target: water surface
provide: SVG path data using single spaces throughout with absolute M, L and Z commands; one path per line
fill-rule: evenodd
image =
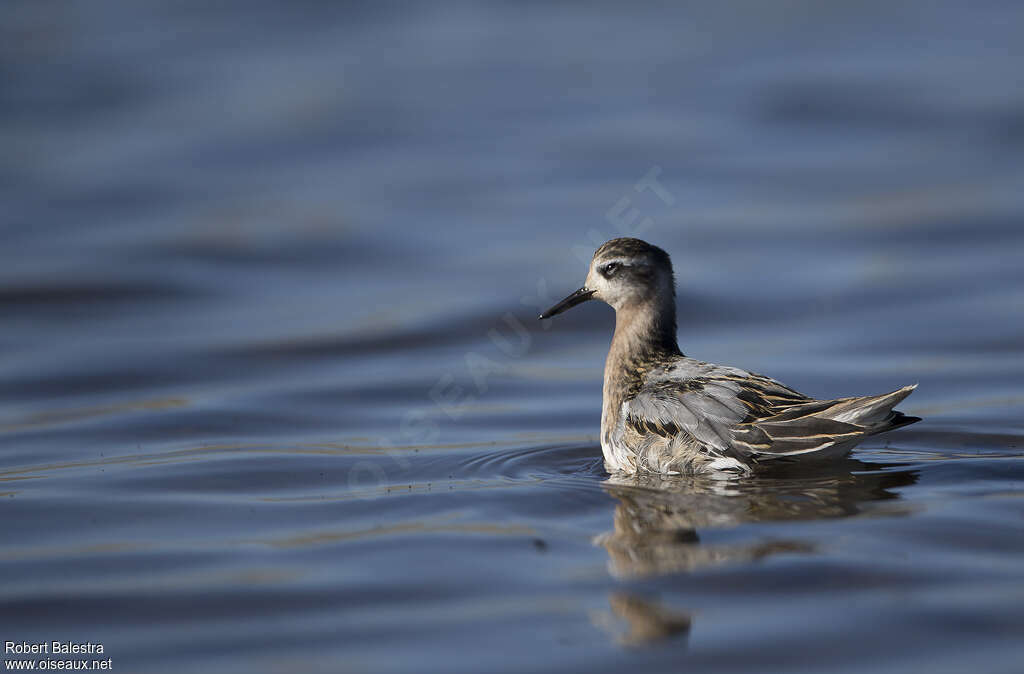
M 492 2 L 360 7 L 334 3 L 6 3 L 0 35 L 0 196 L 0 602 L 0 641 L 100 641 L 118 672 L 551 671 L 1016 672 L 1024 652 L 1024 389 L 1024 94 L 1019 86 L 1024 14 L 1018 4 L 919 2 L 894 3 L 731 3 L 573 6 Z M 767 373 L 815 397 L 877 393 L 920 382 L 901 409 L 925 421 L 864 443 L 848 462 L 826 469 L 742 478 L 613 479 L 603 472 L 598 444 L 601 369 L 611 332 L 612 310 L 592 303 L 541 325 L 536 311 L 579 286 L 597 242 L 633 230 L 672 253 L 679 283 L 680 343 L 686 354 Z

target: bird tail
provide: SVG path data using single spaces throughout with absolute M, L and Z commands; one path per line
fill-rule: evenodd
M 851 424 L 863 428 L 867 435 L 871 435 L 914 423 L 921 420 L 920 417 L 908 416 L 892 408 L 906 398 L 917 388 L 917 383 L 891 392 L 879 395 L 842 399 L 821 415 L 833 420 Z
M 751 451 L 759 460 L 786 459 L 801 457 L 823 459 L 844 456 L 865 437 L 920 421 L 918 417 L 908 416 L 892 408 L 906 397 L 917 387 L 912 385 L 882 395 L 815 401 L 794 405 L 782 413 L 754 423 L 747 434 L 761 433 L 768 442 L 768 449 L 755 449 Z

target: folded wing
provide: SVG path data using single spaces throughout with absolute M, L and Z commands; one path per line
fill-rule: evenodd
M 745 464 L 778 458 L 803 456 L 814 458 L 843 454 L 866 436 L 918 421 L 892 409 L 912 392 L 916 385 L 880 395 L 829 400 L 814 400 L 770 378 L 741 370 L 685 359 L 673 368 L 650 376 L 641 389 L 623 403 L 622 422 L 640 435 L 653 434 L 686 442 L 712 457 L 733 458 Z

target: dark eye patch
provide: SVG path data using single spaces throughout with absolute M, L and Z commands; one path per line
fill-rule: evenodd
M 620 268 L 621 268 L 621 264 L 613 261 L 608 263 L 601 267 L 600 271 L 602 275 L 606 278 L 610 278 L 615 275 Z

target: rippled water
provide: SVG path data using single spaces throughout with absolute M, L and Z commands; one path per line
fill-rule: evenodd
M 0 233 L 0 641 L 99 641 L 118 672 L 479 671 L 1021 671 L 1024 591 L 1024 92 L 1019 85 L 1024 13 L 1018 3 L 919 3 L 732 3 L 582 6 L 511 3 L 386 6 L 339 3 L 5 3 L 0 30 Z M 579 286 L 596 242 L 631 229 L 672 252 L 679 282 L 682 350 L 692 356 L 766 372 L 816 397 L 877 393 L 920 381 L 902 408 L 925 421 L 866 442 L 845 465 L 738 479 L 610 480 L 599 459 L 600 374 L 613 320 L 608 307 L 587 304 L 551 322 L 536 323 L 537 308 Z

